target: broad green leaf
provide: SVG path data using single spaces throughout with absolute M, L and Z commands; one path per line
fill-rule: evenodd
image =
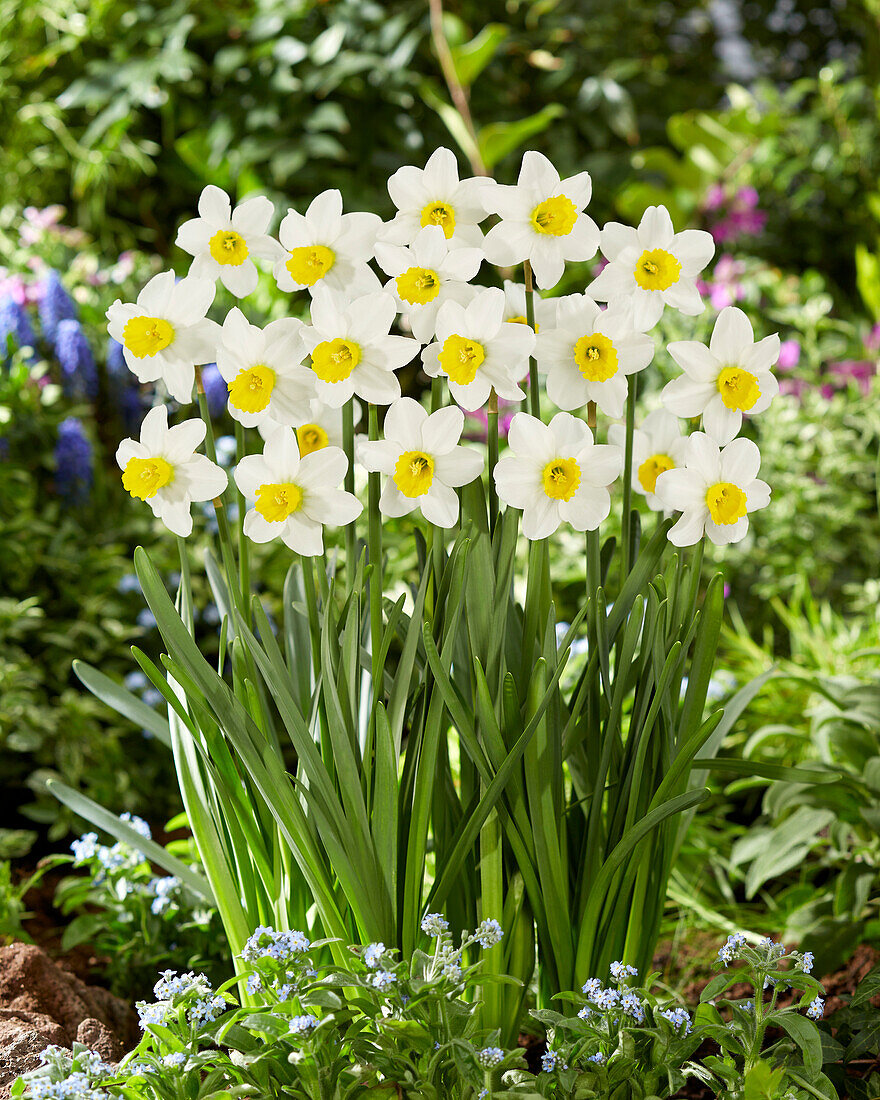
M 77 659 L 72 662 L 73 671 L 84 686 L 98 698 L 120 714 L 127 718 L 138 727 L 148 731 L 170 748 L 171 742 L 170 732 L 167 720 L 127 689 L 86 662 Z
M 489 23 L 473 39 L 461 45 L 452 47 L 451 51 L 457 77 L 464 88 L 469 88 L 484 69 L 490 63 L 510 32 L 507 26 L 497 23 Z
M 567 112 L 561 104 L 551 103 L 532 115 L 514 122 L 500 122 L 487 125 L 478 132 L 479 150 L 483 161 L 490 170 L 509 154 L 521 148 L 528 140 L 547 129 L 553 121 Z

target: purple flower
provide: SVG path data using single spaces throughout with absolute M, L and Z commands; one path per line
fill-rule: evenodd
M 9 337 L 12 336 L 13 346 L 18 349 L 28 347 L 33 349 L 36 345 L 36 337 L 27 314 L 22 305 L 15 300 L 11 295 L 4 295 L 0 300 L 0 361 L 5 360 Z
M 804 379 L 796 378 L 784 378 L 779 381 L 779 394 L 785 396 L 792 396 L 799 400 L 801 399 L 803 394 L 808 388 L 808 384 Z
M 59 424 L 58 435 L 54 454 L 55 460 L 55 486 L 58 493 L 70 504 L 79 504 L 88 499 L 93 477 L 93 453 L 91 444 L 85 434 L 82 423 L 78 418 L 69 417 Z
M 226 409 L 229 392 L 226 384 L 216 364 L 209 364 L 202 368 L 202 381 L 207 401 L 209 412 L 212 417 L 220 417 Z
M 77 309 L 56 271 L 51 268 L 42 284 L 39 311 L 44 336 L 51 344 L 55 344 L 59 324 L 65 320 L 75 320 L 77 316 Z
M 738 279 L 745 271 L 745 264 L 728 254 L 723 254 L 719 259 L 714 269 L 711 282 L 705 285 L 705 291 L 701 288 L 701 293 L 708 293 L 713 307 L 719 311 L 733 304 L 744 297 L 745 291 Z
M 829 372 L 835 379 L 839 380 L 839 386 L 844 387 L 851 380 L 856 382 L 862 396 L 867 396 L 870 392 L 872 379 L 876 372 L 876 363 L 869 361 L 845 360 L 829 364 Z
M 64 392 L 67 396 L 96 398 L 98 389 L 98 380 L 97 369 L 91 349 L 81 326 L 77 320 L 65 319 L 58 323 L 55 340 L 56 355 L 62 370 L 62 383 Z
M 759 234 L 763 229 L 767 220 L 767 215 L 757 207 L 759 199 L 757 191 L 752 187 L 739 188 L 731 201 L 727 204 L 725 215 L 710 228 L 716 242 L 732 242 L 744 235 L 753 236 Z M 717 192 L 712 192 L 712 201 L 704 200 L 703 209 L 709 211 L 720 210 L 723 205 L 723 191 L 720 197 Z
M 880 349 L 880 323 L 873 326 L 864 341 L 864 346 L 866 350 L 871 350 L 875 351 Z
M 799 342 L 793 339 L 789 339 L 781 342 L 779 356 L 777 362 L 777 369 L 780 371 L 788 371 L 793 369 L 799 363 L 801 348 Z
M 112 402 L 119 410 L 125 430 L 130 434 L 135 434 L 142 420 L 144 413 L 144 401 L 140 385 L 129 371 L 123 355 L 123 346 L 112 338 L 108 340 L 106 358 L 108 385 Z
M 725 194 L 723 186 L 717 183 L 710 186 L 705 195 L 702 205 L 704 210 L 711 211 L 720 209 L 725 204 Z

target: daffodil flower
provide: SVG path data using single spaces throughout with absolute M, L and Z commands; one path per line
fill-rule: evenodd
M 414 336 L 422 343 L 428 343 L 435 335 L 437 314 L 445 301 L 454 301 L 465 305 L 475 293 L 468 283 L 476 275 L 483 260 L 483 252 L 477 248 L 464 247 L 452 249 L 440 227 L 431 225 L 420 230 L 409 248 L 380 242 L 376 246 L 376 259 L 384 271 L 393 278 L 385 287 L 396 295 L 400 312 L 407 315 Z
M 304 215 L 291 208 L 280 224 L 279 235 L 284 253 L 274 266 L 274 274 L 278 287 L 286 292 L 308 288 L 313 294 L 319 286 L 342 291 L 352 296 L 376 290 L 380 287 L 378 278 L 369 266 L 381 221 L 376 214 L 359 212 L 343 214 L 343 200 L 339 190 L 331 189 L 323 192 L 313 199 Z
M 483 245 L 487 259 L 498 266 L 507 267 L 528 260 L 532 266 L 537 286 L 550 289 L 561 279 L 566 261 L 586 261 L 595 254 L 599 241 L 599 231 L 594 221 L 584 211 L 591 197 L 591 179 L 586 171 L 562 180 L 550 161 L 536 150 L 524 153 L 517 185 L 493 185 L 480 194 L 486 211 L 500 216 L 501 221 L 487 232 Z
M 653 358 L 654 344 L 650 337 L 633 329 L 629 313 L 613 306 L 604 311 L 587 295 L 576 294 L 557 299 L 555 327 L 542 329 L 537 335 L 535 353 L 539 370 L 547 374 L 546 388 L 548 397 L 561 409 L 574 410 L 594 400 L 603 413 L 614 418 L 622 416 L 628 388 L 626 376 L 644 369 Z
M 469 412 L 485 404 L 493 388 L 498 396 L 510 400 L 521 400 L 525 395 L 518 383 L 528 369 L 527 361 L 534 345 L 535 334 L 528 326 L 504 321 L 505 294 L 498 288 L 488 288 L 477 293 L 467 307 L 455 302 L 446 302 L 437 314 L 437 340 L 422 351 L 424 370 L 431 378 L 443 375 L 448 378 L 450 391 L 456 402 Z
M 503 285 L 505 300 L 503 319 L 508 322 L 527 324 L 526 288 L 524 284 L 510 280 L 504 280 Z M 533 296 L 533 300 L 535 320 L 535 331 L 539 332 L 542 328 L 552 328 L 555 324 L 558 298 L 543 298 L 537 291 Z
M 218 187 L 209 184 L 202 192 L 198 203 L 199 217 L 184 222 L 178 231 L 176 244 L 194 257 L 189 275 L 214 281 L 219 278 L 225 287 L 238 298 L 248 295 L 256 288 L 259 275 L 253 258 L 277 261 L 282 247 L 267 233 L 275 208 L 267 197 L 259 196 L 245 200 L 232 209 L 228 195 Z
M 246 427 L 253 427 L 266 421 L 291 425 L 309 414 L 311 400 L 314 394 L 314 375 L 302 364 L 306 354 L 300 335 L 302 323 L 294 318 L 282 318 L 269 323 L 264 329 L 250 324 L 239 309 L 233 307 L 223 323 L 220 344 L 217 351 L 217 366 L 229 389 L 228 408 L 231 415 Z
M 311 325 L 302 327 L 301 334 L 315 377 L 317 398 L 332 407 L 341 407 L 355 394 L 363 400 L 377 404 L 388 404 L 400 396 L 400 386 L 395 372 L 412 360 L 421 345 L 414 339 L 388 334 L 397 312 L 395 299 L 386 292 L 365 295 L 350 301 L 342 294 L 320 287 L 315 293 L 311 305 Z
M 390 244 L 412 245 L 421 228 L 431 225 L 440 227 L 452 247 L 479 247 L 484 239 L 478 224 L 487 216 L 479 196 L 492 184 L 488 178 L 474 177 L 460 180 L 455 155 L 447 148 L 439 148 L 432 153 L 423 169 L 407 165 L 397 170 L 388 180 L 388 192 L 397 210 L 395 217 L 381 228 L 379 239 Z
M 461 410 L 453 406 L 447 406 L 429 415 L 417 402 L 409 398 L 402 398 L 392 404 L 385 417 L 384 440 L 362 442 L 359 452 L 359 461 L 367 470 L 388 475 L 378 505 L 385 516 L 399 517 L 420 509 L 426 520 L 440 527 L 451 528 L 458 519 L 459 501 L 454 489 L 473 481 L 483 470 L 483 457 L 478 451 L 458 445 L 465 420 Z
M 724 308 L 717 318 L 708 348 L 697 341 L 676 341 L 668 345 L 669 353 L 685 373 L 667 384 L 662 395 L 664 405 L 679 417 L 703 416 L 703 428 L 721 444 L 729 443 L 740 431 L 744 412 L 753 415 L 765 411 L 780 388 L 770 369 L 779 357 L 780 341 L 776 333 L 755 343 L 751 322 L 742 310 L 734 306 Z
M 687 438 L 681 434 L 681 421 L 665 409 L 656 409 L 646 417 L 640 426 L 633 431 L 632 489 L 644 496 L 651 511 L 661 511 L 664 507 L 656 493 L 656 484 L 659 474 L 684 465 L 687 449 Z M 627 432 L 623 425 L 615 424 L 608 428 L 608 441 L 624 450 Z
M 362 512 L 362 505 L 355 496 L 339 488 L 349 467 L 345 453 L 337 447 L 327 447 L 301 457 L 293 429 L 279 425 L 268 437 L 262 454 L 243 456 L 235 469 L 235 480 L 239 489 L 253 505 L 244 518 L 244 534 L 254 542 L 265 543 L 279 537 L 291 549 L 307 557 L 323 553 L 323 525 L 339 526 L 352 522 Z
M 760 451 L 752 440 L 737 438 L 722 448 L 707 433 L 695 432 L 689 437 L 685 466 L 660 473 L 657 478 L 655 491 L 664 509 L 683 513 L 669 532 L 669 540 L 676 546 L 692 546 L 705 534 L 717 545 L 736 543 L 744 538 L 748 530 L 748 514 L 767 506 L 770 500 L 770 487 L 757 477 L 760 466 Z
M 609 263 L 586 288 L 587 293 L 597 300 L 616 303 L 625 298 L 633 312 L 633 327 L 645 332 L 659 321 L 666 304 L 687 315 L 698 315 L 705 307 L 696 286 L 696 278 L 713 256 L 715 247 L 711 234 L 700 230 L 686 230 L 676 234 L 669 214 L 665 207 L 657 206 L 646 209 L 637 229 L 615 222 L 607 223 L 600 232 L 600 249 Z
M 594 444 L 591 431 L 584 422 L 565 412 L 560 412 L 546 425 L 529 414 L 519 413 L 514 416 L 508 438 L 511 451 L 500 459 L 495 469 L 495 481 L 499 498 L 508 505 L 523 510 L 522 531 L 528 540 L 539 540 L 552 535 L 563 521 L 579 531 L 595 530 L 611 512 L 609 487 L 619 475 L 622 467 L 622 454 L 616 446 Z
M 195 452 L 205 437 L 206 425 L 201 419 L 191 419 L 169 428 L 166 407 L 158 405 L 149 411 L 142 422 L 139 440 L 128 438 L 121 442 L 116 453 L 116 460 L 122 472 L 123 487 L 133 496 L 145 501 L 156 516 L 175 534 L 186 537 L 192 533 L 191 504 L 216 498 L 224 492 L 228 483 L 227 472 L 206 457 Z
M 134 305 L 117 299 L 107 311 L 109 335 L 123 345 L 124 361 L 142 384 L 162 380 L 173 399 L 183 404 L 191 402 L 196 366 L 213 361 L 220 328 L 205 316 L 215 296 L 215 286 L 211 281 L 189 276 L 177 282 L 173 271 L 155 275 L 142 289 Z

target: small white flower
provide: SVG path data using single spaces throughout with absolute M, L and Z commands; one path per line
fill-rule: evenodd
M 656 494 L 656 481 L 660 473 L 684 465 L 689 440 L 681 434 L 680 420 L 664 409 L 657 409 L 648 415 L 640 427 L 635 429 L 633 436 L 632 488 L 644 496 L 649 508 L 654 511 L 663 511 L 663 505 Z M 623 425 L 610 425 L 608 432 L 609 442 L 621 448 L 625 448 L 626 431 Z
M 687 230 L 676 234 L 666 207 L 658 206 L 646 209 L 637 229 L 615 222 L 607 223 L 600 233 L 600 249 L 609 263 L 587 287 L 587 294 L 601 301 L 614 302 L 625 298 L 633 312 L 633 326 L 646 332 L 659 321 L 666 304 L 687 315 L 697 315 L 705 308 L 694 281 L 715 253 L 712 235 L 702 230 Z
M 323 553 L 323 525 L 339 526 L 352 522 L 362 512 L 362 505 L 353 495 L 337 488 L 344 479 L 348 464 L 345 452 L 331 446 L 301 458 L 293 429 L 279 425 L 269 436 L 262 454 L 246 456 L 240 460 L 235 471 L 236 485 L 247 498 L 255 501 L 255 507 L 246 513 L 243 533 L 254 542 L 264 543 L 278 537 L 291 549 L 307 557 Z
M 176 282 L 174 273 L 170 271 L 155 275 L 139 293 L 136 304 L 124 303 L 117 299 L 107 310 L 109 335 L 123 345 L 124 361 L 141 383 L 154 382 L 161 379 L 172 397 L 182 405 L 191 401 L 195 374 L 194 367 L 214 360 L 219 326 L 205 316 L 214 298 L 216 286 L 210 281 L 189 276 Z
M 166 408 L 158 405 L 149 411 L 142 422 L 139 441 L 129 438 L 121 442 L 116 453 L 116 460 L 123 473 L 123 486 L 131 495 L 146 501 L 155 515 L 175 534 L 185 537 L 192 532 L 191 504 L 216 498 L 224 492 L 228 483 L 227 473 L 205 456 L 194 453 L 205 437 L 206 425 L 201 419 L 190 419 L 169 429 Z
M 377 290 L 381 284 L 368 264 L 373 255 L 375 240 L 381 221 L 376 214 L 358 212 L 343 214 L 342 193 L 332 188 L 314 198 L 304 216 L 291 208 L 280 224 L 279 237 L 285 253 L 274 266 L 274 275 L 280 290 L 291 291 L 307 288 L 313 293 L 319 285 L 344 292 L 351 297 Z
M 580 531 L 594 530 L 610 513 L 610 495 L 607 489 L 619 475 L 622 467 L 622 454 L 616 446 L 594 444 L 592 435 L 587 425 L 566 412 L 559 412 L 548 425 L 525 413 L 516 413 L 511 424 L 508 440 L 512 453 L 501 458 L 495 469 L 495 479 L 499 498 L 508 505 L 523 510 L 522 530 L 527 539 L 534 540 L 549 537 L 564 520 Z
M 469 283 L 479 269 L 483 256 L 481 249 L 467 247 L 451 248 L 440 226 L 429 225 L 419 231 L 410 247 L 381 243 L 376 244 L 376 258 L 383 270 L 393 278 L 385 288 L 395 293 L 400 312 L 407 314 L 413 334 L 422 344 L 434 338 L 437 314 L 444 302 L 450 300 L 465 304 L 475 294 Z
M 480 246 L 483 238 L 478 224 L 487 217 L 479 196 L 492 184 L 488 178 L 476 177 L 459 180 L 457 160 L 449 148 L 439 148 L 432 153 L 423 170 L 413 166 L 402 166 L 388 179 L 388 192 L 398 212 L 392 221 L 385 224 L 380 232 L 380 240 L 391 244 L 410 245 L 423 226 L 434 225 L 440 227 L 453 248 Z
M 722 445 L 736 436 L 742 425 L 743 413 L 757 414 L 766 410 L 779 389 L 777 380 L 770 369 L 779 356 L 780 338 L 776 333 L 755 343 L 752 326 L 746 314 L 737 307 L 730 306 L 723 309 L 717 318 L 708 348 L 697 341 L 676 341 L 668 345 L 669 353 L 685 373 L 669 382 L 663 390 L 662 398 L 665 406 L 678 416 L 691 417 L 703 415 L 703 428 Z
M 500 398 L 520 401 L 525 395 L 518 383 L 528 369 L 527 360 L 534 346 L 535 334 L 528 326 L 503 321 L 505 295 L 499 288 L 489 288 L 478 292 L 466 307 L 454 302 L 446 302 L 437 316 L 437 340 L 422 351 L 425 372 L 433 378 L 444 374 L 449 380 L 450 392 L 457 403 L 470 412 L 485 404 L 493 387 Z
M 462 410 L 449 405 L 430 415 L 415 401 L 409 398 L 401 398 L 391 406 L 385 417 L 384 440 L 363 442 L 360 447 L 359 459 L 368 471 L 386 473 L 387 479 L 379 502 L 380 510 L 384 515 L 397 517 L 406 515 L 418 508 L 429 522 L 444 528 L 452 527 L 458 518 L 459 502 L 455 489 L 474 480 L 483 470 L 483 457 L 479 452 L 458 445 L 464 422 Z
M 282 318 L 269 323 L 264 329 L 250 324 L 238 308 L 232 308 L 223 323 L 220 344 L 217 350 L 217 366 L 229 389 L 228 409 L 231 415 L 246 427 L 252 427 L 267 421 L 290 425 L 308 416 L 314 392 L 314 376 L 302 363 L 306 355 L 300 335 L 302 323 L 294 318 Z
M 503 287 L 505 298 L 504 321 L 527 324 L 526 290 L 524 284 L 509 280 L 504 280 Z M 551 327 L 555 324 L 558 299 L 554 298 L 543 298 L 539 292 L 534 292 L 533 297 L 536 331 L 544 327 Z
M 481 194 L 486 212 L 500 215 L 501 221 L 486 234 L 483 246 L 487 259 L 498 266 L 507 267 L 528 260 L 531 264 L 537 285 L 543 288 L 553 288 L 563 275 L 565 261 L 589 260 L 597 252 L 599 232 L 594 220 L 583 212 L 591 197 L 591 179 L 586 171 L 563 180 L 549 160 L 535 150 L 524 153 L 517 185 L 494 185 Z
M 558 407 L 570 411 L 594 400 L 603 413 L 616 418 L 623 414 L 628 389 L 626 376 L 644 369 L 653 358 L 654 344 L 650 337 L 634 330 L 628 312 L 612 307 L 604 311 L 587 295 L 576 294 L 557 299 L 556 327 L 541 330 L 536 337 L 535 355 L 540 372 L 547 374 L 547 395 Z
M 694 545 L 706 532 L 714 544 L 721 545 L 742 541 L 748 531 L 748 513 L 767 506 L 770 500 L 770 487 L 757 477 L 760 465 L 760 453 L 756 443 L 744 438 L 736 439 L 721 450 L 716 441 L 703 432 L 695 432 L 689 437 L 685 466 L 660 473 L 657 479 L 655 491 L 663 507 L 671 511 L 681 511 L 682 515 L 669 533 L 669 540 L 676 546 Z
M 343 447 L 343 421 L 342 408 L 332 408 L 314 397 L 309 403 L 309 410 L 304 416 L 293 421 L 301 457 L 329 446 Z
M 311 306 L 311 325 L 303 328 L 301 333 L 316 379 L 317 397 L 328 406 L 339 408 L 355 394 L 365 401 L 377 404 L 389 404 L 400 396 L 400 386 L 395 372 L 412 360 L 421 345 L 414 339 L 388 334 L 396 316 L 396 302 L 390 294 L 381 292 L 349 300 L 343 295 L 325 288 L 317 288 Z
M 233 210 L 228 195 L 218 187 L 209 184 L 202 192 L 198 203 L 199 217 L 184 222 L 177 233 L 176 244 L 194 257 L 189 275 L 214 281 L 218 278 L 228 290 L 238 298 L 248 295 L 257 287 L 258 273 L 252 257 L 275 261 L 281 254 L 281 246 L 267 233 L 275 209 L 268 197 L 258 196 L 241 202 Z

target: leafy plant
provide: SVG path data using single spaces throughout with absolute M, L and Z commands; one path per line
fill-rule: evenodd
M 63 879 L 56 888 L 55 903 L 64 915 L 74 917 L 65 927 L 61 946 L 64 951 L 84 941 L 108 961 L 103 975 L 116 994 L 132 997 L 148 987 L 159 963 L 203 970 L 215 980 L 228 974 L 229 965 L 222 948 L 222 932 L 216 912 L 201 895 L 193 893 L 188 874 L 184 879 L 176 875 L 156 876 L 145 853 L 127 843 L 117 842 L 111 846 L 100 844 L 96 833 L 89 833 L 72 842 L 72 856 L 61 855 L 42 861 L 43 868 L 72 864 L 86 873 Z M 162 848 L 165 860 L 180 860 L 184 871 L 196 863 L 190 839 L 171 841 Z M 125 813 L 120 820 L 129 823 L 142 840 L 151 841 L 151 830 L 144 820 Z M 182 815 L 167 826 L 171 831 L 186 824 Z

